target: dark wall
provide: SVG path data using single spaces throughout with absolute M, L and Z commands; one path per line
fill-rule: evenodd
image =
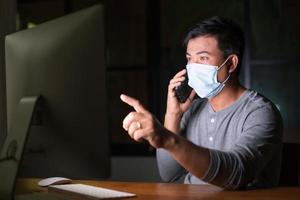
M 5 80 L 6 82 L 5 75 L 5 52 L 4 41 L 5 35 L 15 31 L 15 6 L 16 6 L 14 1 L 8 0 L 0 0 L 0 149 L 3 144 L 7 129 L 6 110 L 6 87 Z

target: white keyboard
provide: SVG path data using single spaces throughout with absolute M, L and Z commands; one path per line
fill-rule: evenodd
M 51 190 L 64 193 L 63 192 L 80 194 L 81 195 L 98 199 L 118 198 L 125 197 L 132 197 L 136 196 L 136 194 L 124 192 L 98 187 L 88 185 L 80 184 L 67 184 L 63 185 L 53 185 L 49 186 L 49 190 L 51 193 Z

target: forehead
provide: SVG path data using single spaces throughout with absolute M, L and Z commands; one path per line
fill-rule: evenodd
M 216 38 L 213 36 L 200 36 L 189 40 L 187 47 L 186 53 L 190 54 L 194 54 L 198 52 L 203 52 L 205 51 L 213 54 L 220 53 L 222 53 L 221 52 L 218 46 L 218 42 Z

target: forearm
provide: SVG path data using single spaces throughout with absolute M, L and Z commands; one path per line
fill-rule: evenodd
M 164 148 L 180 165 L 192 174 L 198 178 L 204 181 L 218 186 L 223 188 L 230 189 L 234 189 L 238 188 L 246 183 L 253 175 L 255 166 L 253 165 L 255 162 L 251 164 L 252 159 L 247 160 L 248 166 L 245 168 L 243 161 L 237 154 L 230 152 L 225 152 L 214 150 L 204 148 L 196 145 L 182 137 L 171 133 L 167 138 Z
M 164 123 L 164 127 L 169 130 L 169 131 L 173 133 L 178 134 L 180 133 L 180 122 L 182 115 L 180 114 L 170 113 L 166 113 L 165 116 Z
M 166 149 L 178 163 L 188 171 L 197 177 L 201 179 L 205 174 L 208 169 L 210 162 L 210 157 L 209 150 L 205 148 L 200 147 L 194 144 L 181 136 L 170 133 L 166 142 L 165 141 L 164 149 Z
M 255 167 L 254 163 L 250 164 L 252 160 L 247 160 L 248 166 L 245 166 L 240 156 L 232 152 L 224 152 L 216 150 L 210 150 L 210 165 L 206 173 L 205 177 L 203 177 L 203 181 L 216 185 L 223 188 L 232 190 L 239 188 L 247 183 L 254 175 Z

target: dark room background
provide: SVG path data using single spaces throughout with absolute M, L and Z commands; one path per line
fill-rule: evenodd
M 284 156 L 283 161 L 282 184 L 289 185 L 300 184 L 300 157 L 299 153 L 300 133 L 299 115 L 300 111 L 299 88 L 300 61 L 299 57 L 300 47 L 300 22 L 299 17 L 300 1 L 294 0 L 190 0 L 184 1 L 180 0 L 18 0 L 16 4 L 17 16 L 15 16 L 16 30 L 28 28 L 49 20 L 97 3 L 104 3 L 106 24 L 105 30 L 107 42 L 107 87 L 109 130 L 111 137 L 111 144 L 112 156 L 122 157 L 135 156 L 143 158 L 148 157 L 152 159 L 150 163 L 155 164 L 155 151 L 146 143 L 136 143 L 129 139 L 122 127 L 122 120 L 131 109 L 120 101 L 119 96 L 122 92 L 138 99 L 162 121 L 164 115 L 168 83 L 171 77 L 179 70 L 185 67 L 185 50 L 182 46 L 182 41 L 189 27 L 198 21 L 215 15 L 219 15 L 233 19 L 245 29 L 246 47 L 241 80 L 246 87 L 254 89 L 263 94 L 274 102 L 279 109 L 284 120 Z M 5 110 L 2 105 L 1 116 L 5 115 Z M 0 139 L 4 135 L 3 130 Z

